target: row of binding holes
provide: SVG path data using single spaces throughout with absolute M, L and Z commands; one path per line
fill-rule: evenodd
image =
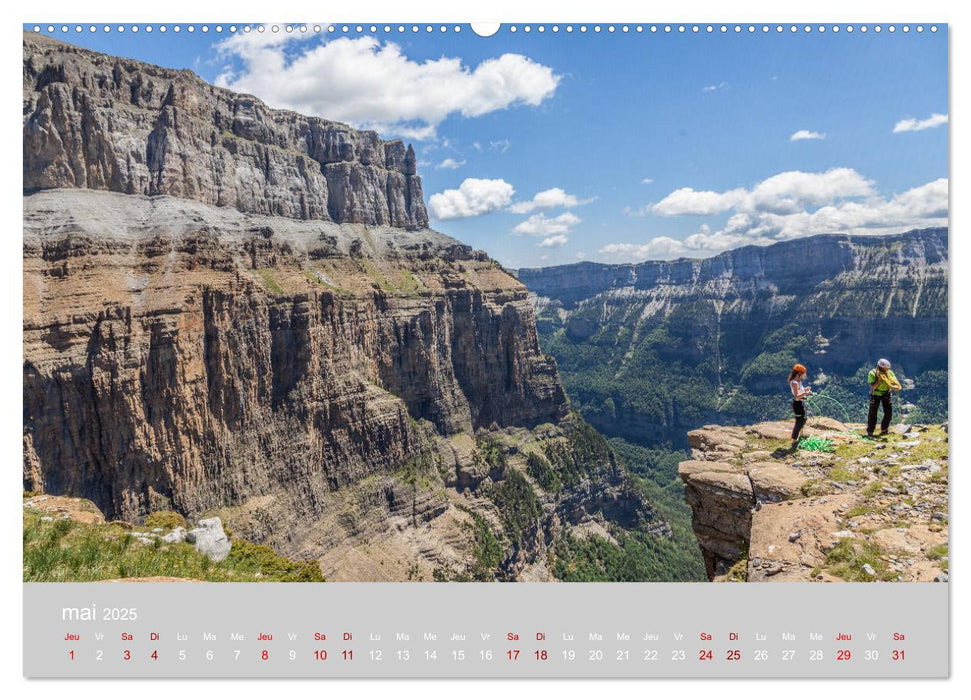
M 504 28 L 511 33 L 543 33 L 547 32 L 584 33 L 591 32 L 624 33 L 743 33 L 833 33 L 858 31 L 862 33 L 886 31 L 893 34 L 898 31 L 897 25 L 826 26 L 822 25 L 652 25 L 601 25 L 531 26 L 510 25 Z M 329 33 L 417 33 L 422 31 L 446 33 L 450 31 L 457 33 L 462 31 L 461 26 L 403 25 L 354 25 L 329 26 L 313 25 L 227 26 L 189 25 L 157 26 L 147 25 L 89 26 L 49 25 L 45 28 L 48 33 L 89 32 L 154 32 L 200 32 L 207 33 L 211 30 L 217 33 L 258 32 L 271 31 Z M 909 25 L 902 25 L 899 30 L 908 34 L 913 28 Z M 922 34 L 926 28 L 922 25 L 916 25 L 913 30 Z M 45 29 L 41 25 L 35 25 L 32 30 L 37 34 Z M 939 27 L 931 25 L 928 31 L 937 32 Z

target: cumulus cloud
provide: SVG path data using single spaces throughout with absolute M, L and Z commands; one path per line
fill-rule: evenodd
M 851 168 L 835 168 L 823 173 L 807 173 L 799 171 L 783 172 L 759 182 L 752 189 L 738 188 L 722 192 L 695 190 L 689 187 L 675 190 L 651 208 L 654 213 L 664 216 L 685 215 L 696 215 L 707 216 L 735 209 L 745 211 L 783 213 L 794 213 L 806 207 L 816 206 L 842 198 L 866 196 L 873 194 L 872 183 Z
M 525 214 L 540 210 L 546 210 L 554 208 L 570 208 L 592 202 L 595 198 L 581 200 L 575 195 L 569 194 L 559 187 L 556 187 L 536 193 L 532 200 L 513 203 L 509 208 L 512 213 Z
M 667 259 L 679 257 L 707 257 L 729 249 L 747 245 L 767 245 L 774 242 L 825 233 L 860 234 L 890 234 L 921 227 L 947 226 L 949 180 L 941 178 L 886 198 L 875 194 L 869 181 L 847 177 L 841 181 L 850 186 L 848 190 L 834 187 L 792 187 L 801 179 L 775 177 L 765 181 L 751 191 L 733 191 L 734 211 L 719 230 L 712 231 L 706 224 L 697 232 L 681 240 L 665 236 L 656 237 L 644 243 L 609 243 L 599 250 L 607 258 L 620 260 Z M 851 199 L 846 198 L 847 190 L 861 193 Z M 801 202 L 803 208 L 792 209 L 795 202 Z M 701 203 L 710 210 L 710 200 Z M 762 185 L 772 182 L 756 195 Z M 694 214 L 701 206 L 689 210 Z
M 912 118 L 904 119 L 897 122 L 893 129 L 893 133 L 920 131 L 941 126 L 948 123 L 948 114 L 933 113 L 930 117 L 920 120 Z
M 466 178 L 457 189 L 451 189 L 431 195 L 427 204 L 432 218 L 439 220 L 449 220 L 480 216 L 505 207 L 509 204 L 515 191 L 510 184 L 501 179 L 486 179 Z
M 654 182 L 653 178 L 646 177 L 641 180 L 641 184 L 650 184 Z
M 814 131 L 802 129 L 795 132 L 790 136 L 790 141 L 793 142 L 803 140 L 822 140 L 826 138 L 826 134 Z
M 538 245 L 540 247 L 561 247 L 568 242 L 568 236 L 561 234 L 557 234 L 543 239 Z
M 520 235 L 539 236 L 552 236 L 556 234 L 567 234 L 573 226 L 580 223 L 581 219 L 569 211 L 554 217 L 549 217 L 543 213 L 534 214 L 513 228 L 513 232 Z
M 417 139 L 433 138 L 438 125 L 452 113 L 472 118 L 519 105 L 536 106 L 553 95 L 561 79 L 552 69 L 520 54 L 508 53 L 467 67 L 459 58 L 447 57 L 419 61 L 408 58 L 399 45 L 372 37 L 340 38 L 320 44 L 308 41 L 304 33 L 253 32 L 235 34 L 217 45 L 222 56 L 240 61 L 241 70 L 225 70 L 216 80 L 217 85 L 255 95 L 271 106 L 349 123 L 354 126 Z
M 437 169 L 449 169 L 453 170 L 461 167 L 467 163 L 464 159 L 460 161 L 450 157 L 448 157 L 434 167 Z

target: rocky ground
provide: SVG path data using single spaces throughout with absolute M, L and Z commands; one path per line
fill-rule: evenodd
M 886 437 L 867 441 L 862 426 L 846 425 L 828 418 L 813 418 L 803 436 L 825 439 L 824 450 L 789 449 L 789 422 L 764 423 L 748 427 L 706 426 L 688 433 L 693 458 L 678 465 L 710 580 L 722 581 L 948 581 L 948 426 L 897 424 Z

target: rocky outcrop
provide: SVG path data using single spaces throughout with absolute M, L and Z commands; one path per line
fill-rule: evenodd
M 820 439 L 817 449 L 788 450 L 788 423 L 768 423 L 743 427 L 708 426 L 688 433 L 693 458 L 678 465 L 694 529 L 710 579 L 722 581 L 816 581 L 853 580 L 920 581 L 947 580 L 947 433 L 938 426 L 903 426 L 884 441 L 865 441 L 858 429 L 827 418 L 814 418 L 803 435 Z
M 422 229 L 428 222 L 414 150 L 399 141 L 383 142 L 375 132 L 355 130 L 343 124 L 269 108 L 254 97 L 211 86 L 188 70 L 176 71 L 89 51 L 40 35 L 24 33 L 23 92 L 24 190 L 75 188 L 105 190 L 128 194 L 169 195 L 250 213 L 292 218 Z
M 191 544 L 201 553 L 213 561 L 222 561 L 230 554 L 231 544 L 219 517 L 199 519 L 198 527 L 185 533 L 185 540 Z

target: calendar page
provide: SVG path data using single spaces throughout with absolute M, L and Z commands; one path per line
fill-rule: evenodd
M 940 23 L 687 24 L 557 23 L 501 24 L 227 23 L 30 23 L 23 26 L 23 541 L 24 675 L 31 678 L 628 678 L 703 677 L 937 678 L 949 676 L 948 170 L 948 26 Z

